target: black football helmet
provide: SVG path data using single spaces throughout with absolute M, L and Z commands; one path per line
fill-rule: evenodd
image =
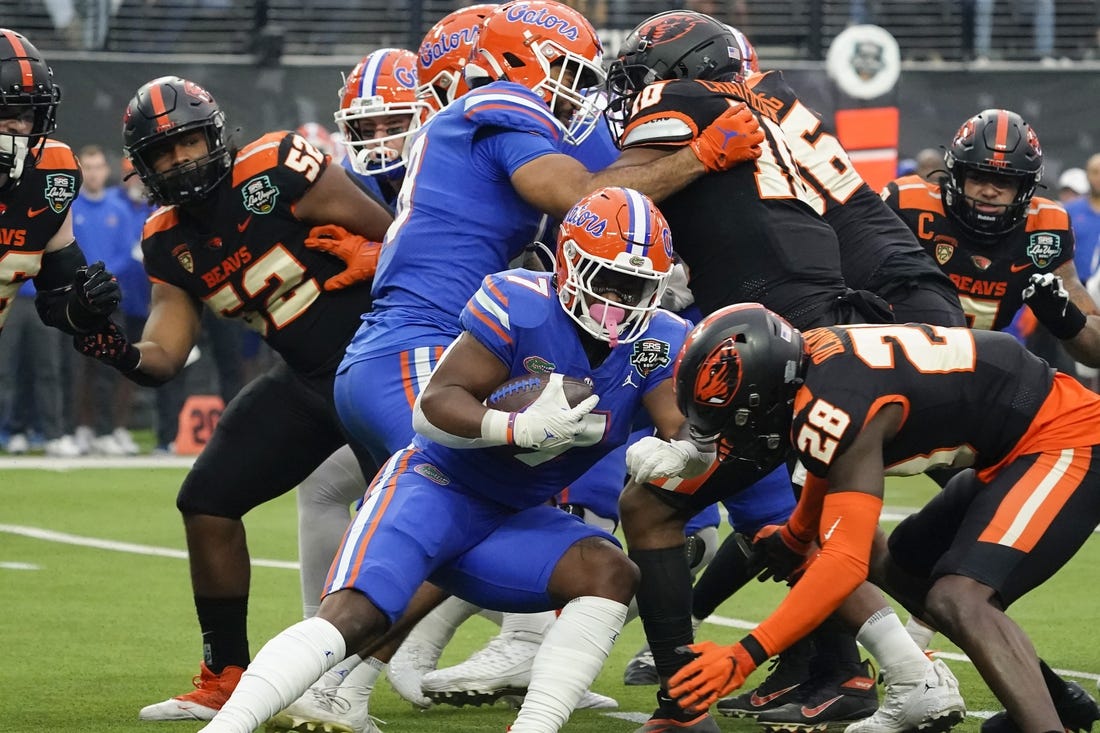
M 156 203 L 168 205 L 182 205 L 204 200 L 230 172 L 232 157 L 225 140 L 225 115 L 210 93 L 193 82 L 175 76 L 166 76 L 152 80 L 141 87 L 130 101 L 123 118 L 123 143 L 125 152 Z M 199 158 L 159 173 L 153 169 L 151 151 L 159 148 L 170 139 L 195 131 L 204 132 L 208 152 Z
M 28 158 L 37 161 L 41 154 L 46 138 L 56 129 L 56 111 L 61 95 L 60 88 L 52 81 L 52 71 L 36 48 L 23 35 L 8 29 L 0 28 L 0 120 L 24 118 L 32 122 L 28 134 L 0 131 L 0 173 L 8 177 L 7 185 L 16 182 L 21 176 Z
M 741 45 L 730 27 L 705 14 L 687 10 L 671 10 L 652 16 L 633 29 L 623 42 L 609 68 L 607 77 L 610 105 L 608 113 L 613 122 L 624 123 L 634 99 L 645 86 L 656 81 L 679 79 L 728 80 L 739 79 L 743 71 Z
M 1037 134 L 1017 113 L 1002 109 L 987 109 L 971 117 L 960 127 L 944 157 L 947 174 L 942 186 L 945 208 L 969 233 L 982 238 L 992 238 L 1006 234 L 1024 222 L 1027 210 L 1043 172 L 1042 153 Z M 968 174 L 977 171 L 1015 177 L 1019 183 L 1017 195 L 1002 213 L 996 215 L 977 211 L 964 194 L 964 183 Z
M 677 359 L 674 382 L 678 407 L 687 418 L 692 437 L 701 442 L 718 441 L 719 460 L 741 460 L 753 463 L 760 469 L 771 469 L 781 462 L 788 452 L 795 394 L 803 382 L 804 368 L 803 340 L 800 332 L 779 316 L 756 303 L 743 303 L 725 307 L 706 317 L 690 333 Z

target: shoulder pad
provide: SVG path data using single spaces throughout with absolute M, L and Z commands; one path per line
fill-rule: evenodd
M 286 131 L 279 131 L 265 134 L 247 145 L 236 154 L 234 161 L 232 175 L 232 185 L 235 187 L 246 180 L 266 170 L 276 167 L 279 163 L 281 145 L 284 139 L 294 134 Z
M 535 133 L 559 141 L 563 135 L 562 127 L 542 99 L 522 85 L 506 82 L 497 82 L 467 93 L 461 99 L 464 117 L 479 126 L 492 126 L 518 131 Z
M 1045 230 L 1070 229 L 1071 225 L 1069 216 L 1062 204 L 1053 200 L 1036 196 L 1032 198 L 1028 210 L 1026 224 L 1026 231 Z
M 142 234 L 143 240 L 148 239 L 158 233 L 170 230 L 176 226 L 179 222 L 179 215 L 176 206 L 165 206 L 157 209 L 150 214 L 143 227 Z
M 74 154 L 69 146 L 62 142 L 48 139 L 45 143 L 42 155 L 36 166 L 40 170 L 78 170 L 78 164 Z

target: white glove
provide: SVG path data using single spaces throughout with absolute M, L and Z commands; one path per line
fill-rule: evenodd
M 667 281 L 667 287 L 661 298 L 661 307 L 674 312 L 679 312 L 691 306 L 695 301 L 694 296 L 688 284 L 689 280 L 687 269 L 682 263 L 675 264 Z
M 650 483 L 656 479 L 673 477 L 690 478 L 701 474 L 710 467 L 715 458 L 715 451 L 702 451 L 693 441 L 681 440 L 664 441 L 654 436 L 647 436 L 630 446 L 625 454 L 628 471 L 638 483 Z
M 497 422 L 502 418 L 506 420 L 510 429 L 510 436 L 507 442 L 520 447 L 535 449 L 550 449 L 569 444 L 584 428 L 584 417 L 594 409 L 600 396 L 593 394 L 574 407 L 569 406 L 564 390 L 562 374 L 551 373 L 548 384 L 536 400 L 522 412 L 508 413 L 490 411 L 492 422 Z

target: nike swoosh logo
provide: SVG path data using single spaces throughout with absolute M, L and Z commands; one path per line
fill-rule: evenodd
M 39 209 L 28 208 L 27 213 L 28 217 L 32 218 L 36 217 L 47 210 L 48 207 L 44 207 Z
M 237 228 L 239 233 L 243 233 L 245 229 L 249 226 L 253 215 L 250 214 L 243 223 L 238 223 Z
M 842 516 L 836 519 L 836 520 L 823 535 L 823 539 L 826 540 L 830 539 L 831 536 L 836 528 L 839 524 L 842 519 Z
M 777 698 L 799 687 L 798 683 L 787 688 L 778 690 L 770 694 L 762 696 L 758 695 L 754 690 L 750 697 L 750 704 L 755 707 L 766 705 Z
M 809 718 L 813 718 L 819 715 L 836 702 L 842 699 L 843 695 L 839 695 L 826 701 L 815 707 L 811 708 L 804 706 L 801 707 L 801 712 L 804 717 Z
M 1031 263 L 1026 263 L 1022 265 L 1014 265 L 1016 264 L 1010 266 L 1010 271 L 1013 273 L 1019 272 L 1028 268 L 1031 267 Z

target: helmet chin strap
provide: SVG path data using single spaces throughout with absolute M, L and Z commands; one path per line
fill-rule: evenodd
M 619 330 L 619 325 L 625 317 L 626 313 L 624 309 L 614 306 L 606 305 L 602 303 L 597 303 L 590 306 L 589 311 L 591 315 L 609 334 L 609 343 L 611 348 L 615 348 L 618 344 Z

